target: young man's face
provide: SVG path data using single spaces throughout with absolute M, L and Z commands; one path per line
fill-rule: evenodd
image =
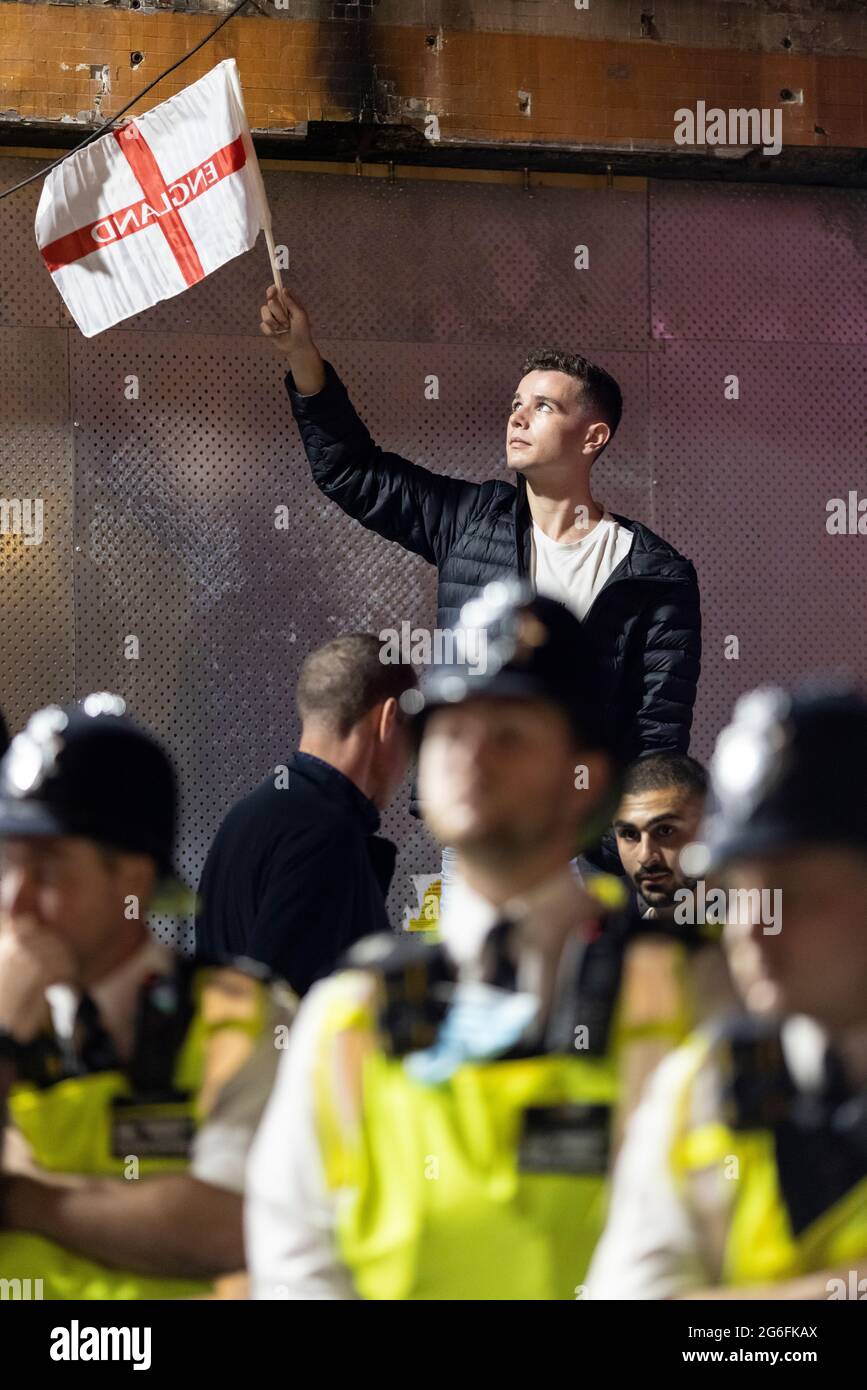
M 719 881 L 725 890 L 780 890 L 779 930 L 769 934 L 760 920 L 746 921 L 747 916 L 761 918 L 761 912 L 735 913 L 724 929 L 724 940 L 733 978 L 749 1009 L 761 1013 L 804 1013 L 832 1030 L 867 1024 L 867 931 L 864 924 L 867 899 L 867 855 L 848 850 L 807 845 L 777 855 L 731 864 Z
M 426 724 L 419 757 L 419 791 L 427 824 L 438 841 L 466 853 L 506 855 L 536 852 L 547 843 L 567 846 L 566 860 L 573 854 L 576 829 L 607 788 L 608 770 L 603 758 L 581 755 L 567 720 L 558 708 L 541 700 L 477 699 L 433 710 Z M 588 789 L 575 789 L 576 767 L 580 762 L 589 765 Z
M 70 949 L 85 979 L 92 963 L 99 960 L 116 935 L 119 923 L 125 921 L 125 899 L 132 893 L 140 898 L 139 918 L 143 919 L 153 878 L 152 864 L 145 856 L 107 853 L 91 840 L 75 836 L 9 838 L 0 843 L 0 931 L 7 924 L 26 919 L 61 938 Z
M 641 792 L 624 797 L 614 820 L 615 835 L 623 868 L 645 905 L 662 912 L 671 911 L 675 906 L 674 894 L 680 888 L 692 885 L 679 868 L 679 855 L 685 845 L 695 840 L 703 810 L 704 798 L 688 788 L 673 786 L 668 788 Z
M 523 472 L 529 477 L 540 469 L 558 464 L 571 465 L 583 458 L 592 459 L 609 436 L 609 430 L 586 404 L 582 384 L 566 372 L 535 370 L 523 377 L 516 390 L 507 424 L 506 464 L 508 468 Z

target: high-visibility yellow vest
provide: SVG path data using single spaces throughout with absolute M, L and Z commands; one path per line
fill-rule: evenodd
M 735 1286 L 782 1281 L 828 1269 L 853 1267 L 867 1258 L 867 1177 L 860 1180 L 798 1233 L 794 1230 L 782 1188 L 776 1155 L 775 1137 L 772 1128 L 740 1129 L 718 1120 L 697 1121 L 693 1117 L 694 1084 L 701 1070 L 711 1064 L 727 1068 L 726 1041 L 701 1032 L 686 1044 L 693 1054 L 690 1070 L 679 1099 L 677 1126 L 670 1156 L 675 1178 L 689 1203 L 689 1184 L 697 1175 L 716 1168 L 721 1176 L 720 1189 L 728 1198 L 727 1231 L 719 1283 Z
M 186 1170 L 190 1142 L 208 1107 L 209 1092 L 224 1079 L 213 1075 L 208 1056 L 215 1051 L 234 1057 L 233 1071 L 249 1055 L 269 1016 L 267 986 L 239 969 L 208 967 L 196 970 L 190 980 L 192 1015 L 172 1067 L 170 1096 L 156 1098 L 135 1095 L 128 1076 L 118 1069 L 71 1077 L 43 1086 L 18 1081 L 8 1097 L 9 1121 L 27 1141 L 36 1164 L 50 1172 L 146 1180 L 150 1176 Z M 205 1281 L 150 1276 L 106 1267 L 31 1233 L 0 1232 L 0 1279 L 26 1281 L 46 1299 L 169 1299 L 210 1292 L 213 1286 Z
M 315 1085 L 317 1126 L 326 1180 L 336 1199 L 336 1231 L 340 1255 L 362 1297 L 371 1299 L 534 1300 L 582 1298 L 582 1282 L 604 1222 L 611 1143 L 621 1088 L 622 1063 L 632 1028 L 624 1013 L 622 980 L 604 1055 L 592 1056 L 576 1051 L 462 1064 L 445 1083 L 430 1086 L 415 1079 L 385 1045 L 374 1006 L 366 1001 L 359 975 L 347 972 L 328 982 L 318 1049 Z M 639 1010 L 635 1038 L 666 1037 L 676 1046 L 694 1024 L 677 990 L 673 1012 L 666 1020 Z M 337 1055 L 350 1059 L 348 1071 L 360 1066 L 359 1120 L 347 1124 L 344 1088 L 334 1070 Z M 358 1045 L 339 1048 L 353 1034 Z

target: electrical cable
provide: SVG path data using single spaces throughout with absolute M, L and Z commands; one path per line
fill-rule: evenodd
M 47 174 L 76 152 L 82 149 L 99 138 L 118 123 L 121 117 L 136 104 L 161 81 L 191 57 L 213 38 L 216 34 L 250 0 L 238 0 L 233 6 L 212 30 L 189 51 L 159 75 L 135 96 L 118 112 L 101 125 L 82 141 L 56 160 L 30 176 L 0 193 L 1 200 Z

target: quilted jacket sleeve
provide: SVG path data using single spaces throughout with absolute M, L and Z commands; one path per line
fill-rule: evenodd
M 701 665 L 701 616 L 698 584 L 694 569 L 690 566 L 690 578 L 667 589 L 666 596 L 649 608 L 645 621 L 645 632 L 642 662 L 643 688 L 635 725 L 636 745 L 632 752 L 632 757 L 664 749 L 688 751 L 696 691 Z
M 383 451 L 373 440 L 351 402 L 345 387 L 330 362 L 325 361 L 326 385 L 317 394 L 305 396 L 296 391 L 291 371 L 284 380 L 314 480 L 321 491 L 363 526 L 438 565 L 467 523 L 477 503 L 480 485 L 437 474 L 396 454 Z

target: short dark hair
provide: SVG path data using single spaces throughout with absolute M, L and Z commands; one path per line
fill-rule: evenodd
M 372 633 L 351 633 L 334 638 L 308 655 L 302 665 L 296 696 L 302 724 L 311 719 L 321 721 L 342 737 L 375 707 L 390 698 L 400 701 L 400 696 L 417 685 L 417 674 L 409 663 L 382 661 L 382 643 Z
M 664 790 L 673 787 L 683 788 L 698 796 L 705 797 L 708 787 L 708 776 L 705 768 L 689 755 L 675 751 L 663 751 L 640 758 L 629 765 L 625 771 L 621 791 L 623 797 L 650 791 Z
M 556 370 L 570 375 L 582 384 L 584 397 L 593 409 L 598 411 L 609 427 L 613 438 L 621 419 L 623 402 L 621 390 L 616 380 L 606 371 L 582 356 L 555 349 L 542 349 L 528 353 L 522 368 L 522 376 L 536 370 Z

